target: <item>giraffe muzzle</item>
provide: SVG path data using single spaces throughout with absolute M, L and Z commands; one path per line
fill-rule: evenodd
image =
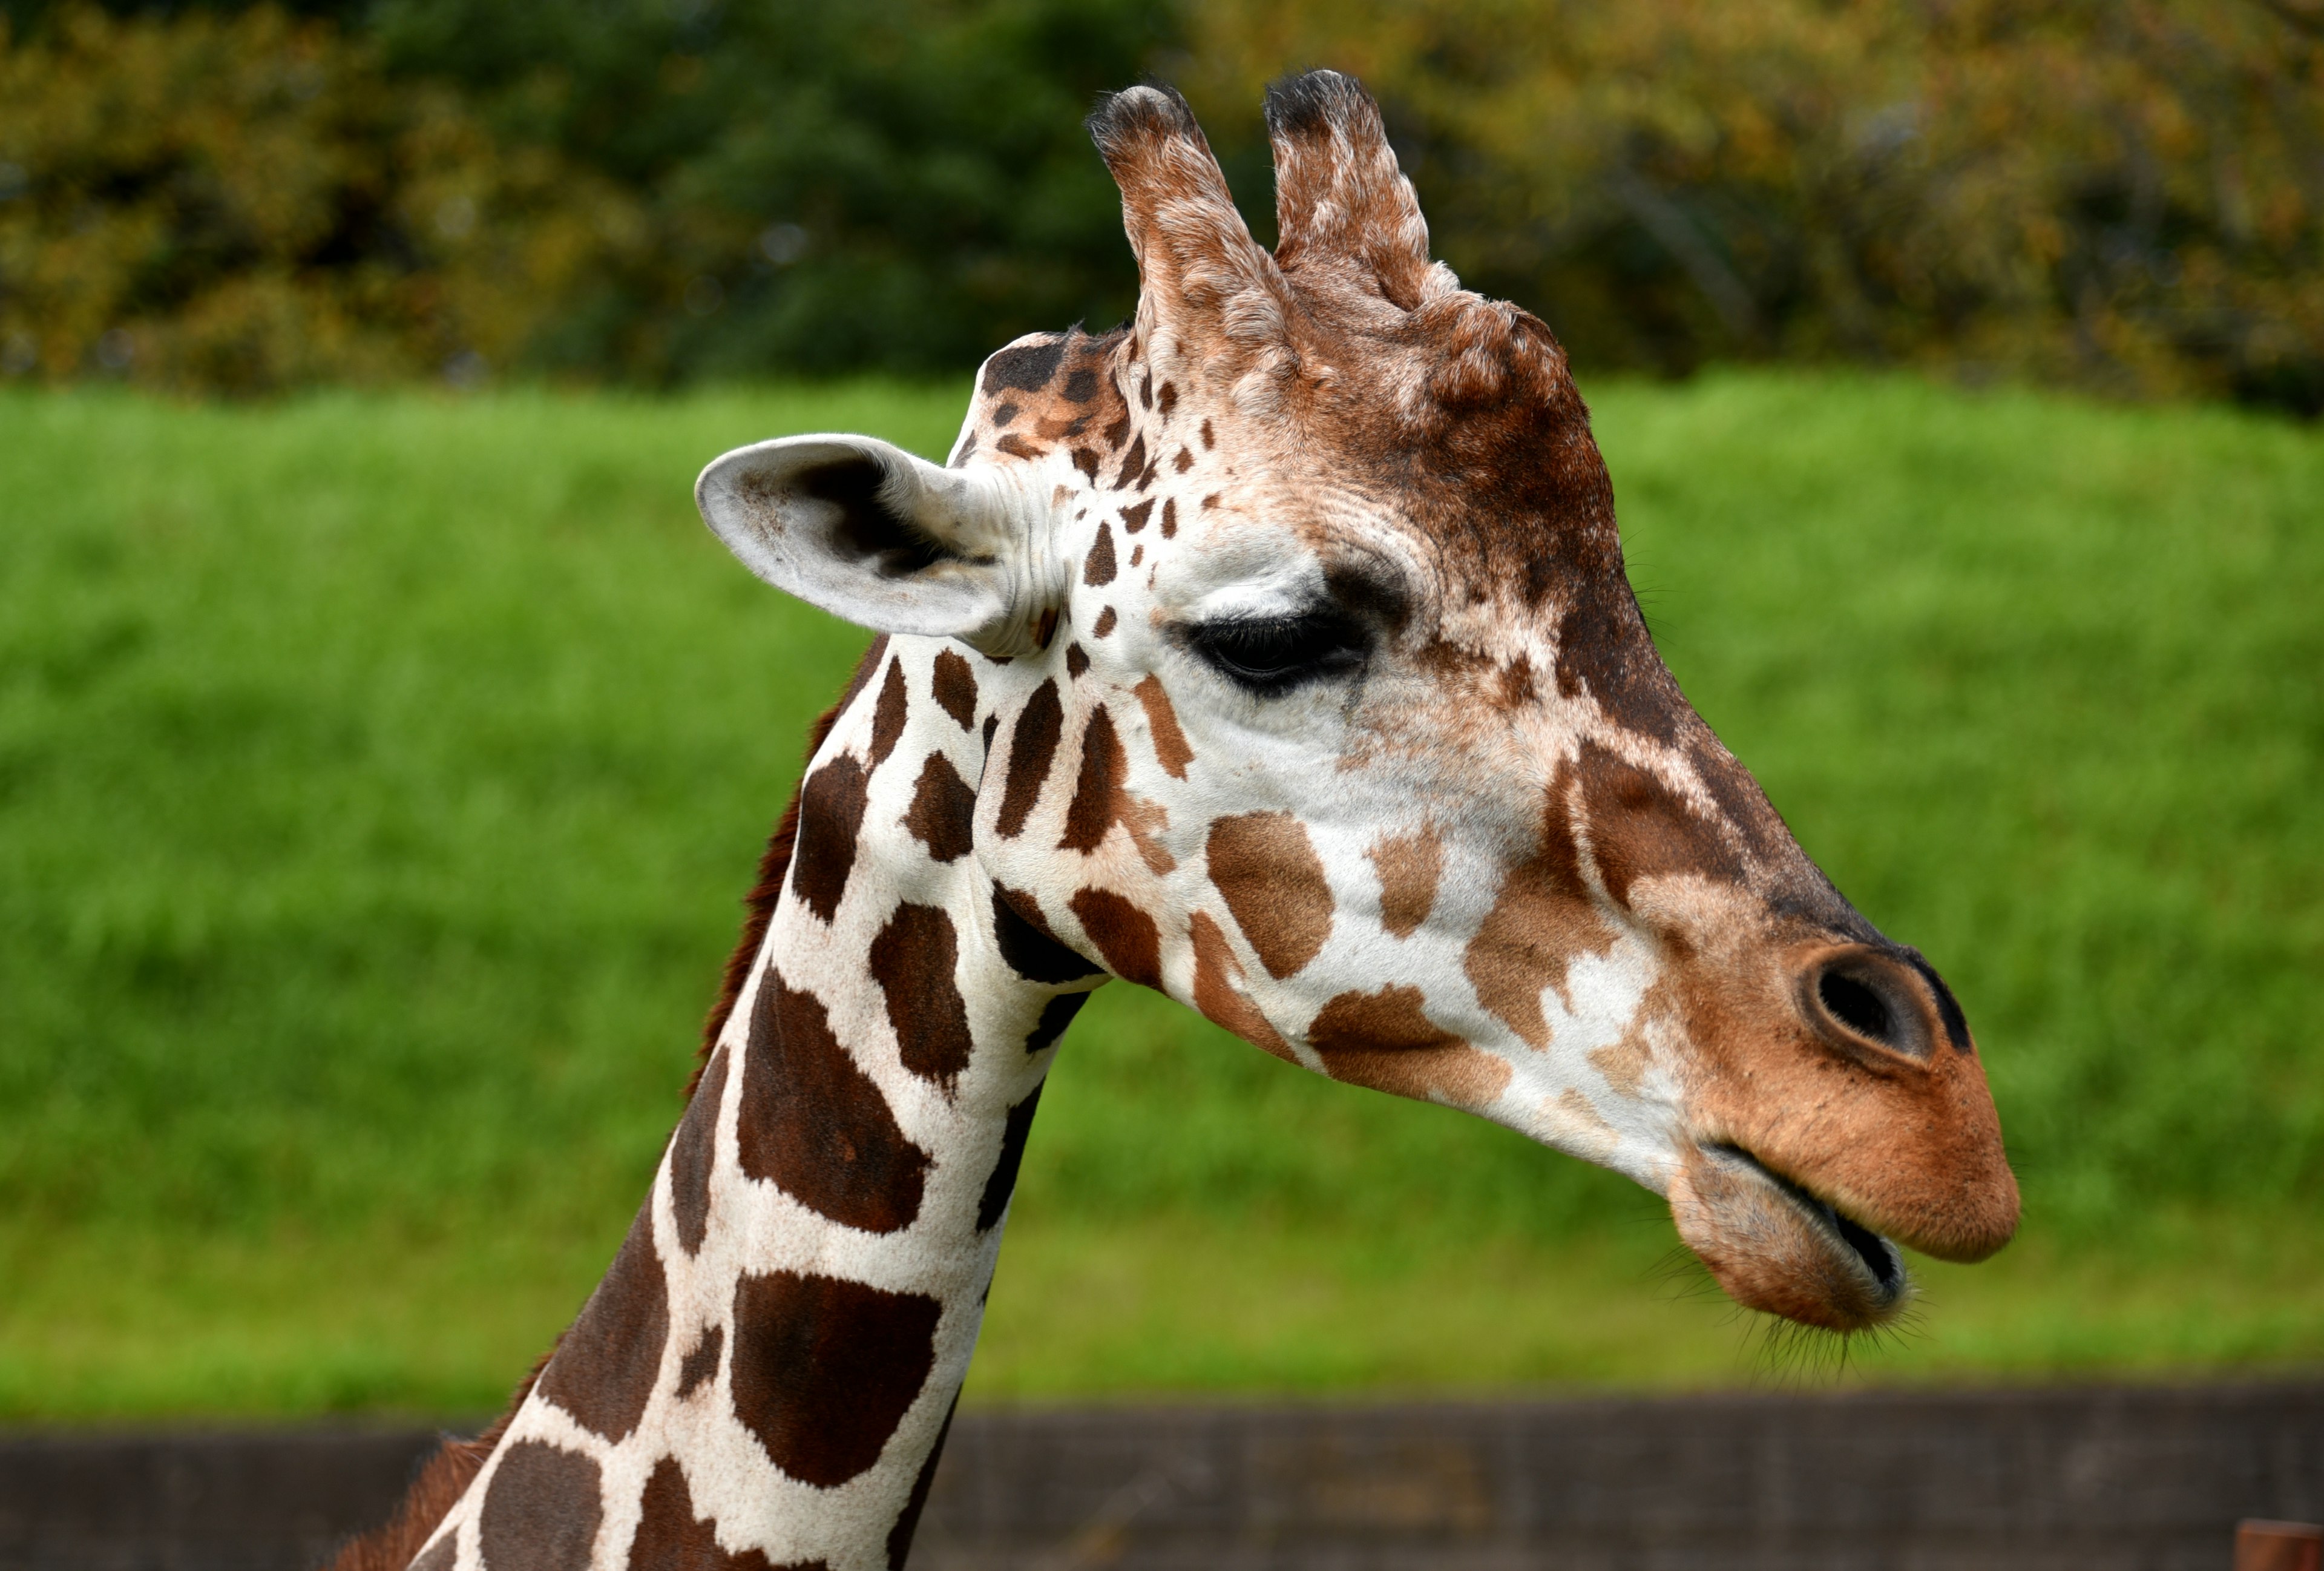
M 1895 1244 L 1812 1191 L 1782 1176 L 1739 1145 L 1711 1142 L 1697 1148 L 1671 1187 L 1670 1199 L 1679 1234 L 1729 1296 L 1744 1306 L 1841 1334 L 1868 1329 L 1895 1319 L 1912 1298 L 1912 1284 Z

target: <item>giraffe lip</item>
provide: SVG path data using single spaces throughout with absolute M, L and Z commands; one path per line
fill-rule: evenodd
M 1707 1153 L 1749 1172 L 1780 1195 L 1813 1226 L 1839 1261 L 1861 1276 L 1877 1308 L 1883 1311 L 1901 1304 L 1910 1287 L 1909 1280 L 1897 1248 L 1886 1236 L 1861 1224 L 1799 1183 L 1778 1173 L 1742 1146 L 1721 1142 L 1705 1146 Z

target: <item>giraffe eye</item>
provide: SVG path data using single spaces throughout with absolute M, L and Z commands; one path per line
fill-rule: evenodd
M 1222 621 L 1195 626 L 1185 637 L 1194 653 L 1237 685 L 1260 697 L 1273 697 L 1361 665 L 1369 653 L 1369 642 L 1360 625 L 1327 610 L 1286 616 Z

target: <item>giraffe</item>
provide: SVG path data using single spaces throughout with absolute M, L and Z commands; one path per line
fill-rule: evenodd
M 391 1528 L 346 1551 L 341 1571 L 696 1567 L 852 1571 L 902 1566 L 970 1357 L 1026 1140 L 1060 1036 L 1091 990 L 1114 977 L 1167 993 L 1273 1056 L 1340 1080 L 1472 1110 L 1666 1196 L 1680 1236 L 1739 1304 L 1841 1333 L 1891 1320 L 1911 1293 L 1896 1242 L 1951 1261 L 1984 1258 L 2013 1235 L 2019 1203 L 1976 1049 L 1955 998 L 1920 953 L 1885 938 L 1807 859 L 1750 776 L 1686 704 L 1652 645 L 1624 575 L 1609 481 L 1560 347 L 1536 317 L 1465 291 L 1440 263 L 1368 95 L 1326 70 L 1269 89 L 1280 237 L 1272 254 L 1251 240 L 1185 101 L 1157 87 L 1113 95 L 1091 118 L 1141 274 L 1136 318 L 1113 332 L 1031 335 L 991 356 L 945 467 L 862 436 L 791 437 L 729 452 L 704 470 L 696 495 L 706 522 L 761 579 L 880 633 L 839 702 L 816 728 L 802 787 L 769 846 L 687 1109 L 610 1271 L 494 1431 L 438 1455 Z

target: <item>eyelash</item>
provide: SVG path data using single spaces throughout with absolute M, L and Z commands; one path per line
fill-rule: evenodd
M 1275 697 L 1362 664 L 1369 653 L 1369 642 L 1359 626 L 1329 612 L 1304 615 L 1218 622 L 1194 627 L 1185 636 L 1190 650 L 1221 674 L 1256 696 Z

